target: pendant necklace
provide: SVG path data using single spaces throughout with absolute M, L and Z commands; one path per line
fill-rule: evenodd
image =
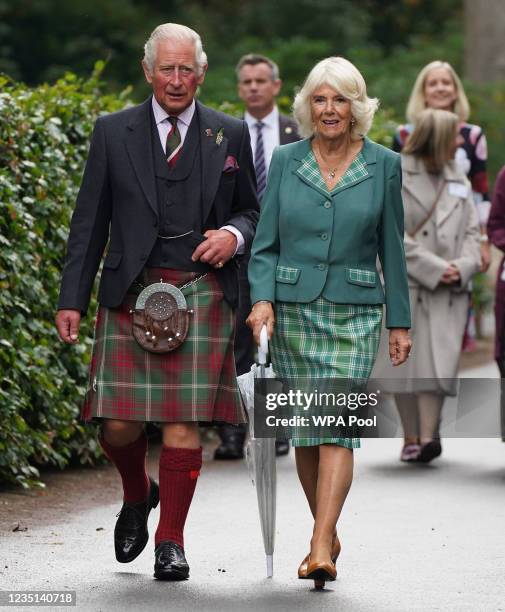
M 335 179 L 337 171 L 340 168 L 347 158 L 348 154 L 346 154 L 346 155 L 340 164 L 333 168 L 328 168 L 327 179 Z M 327 165 L 322 155 L 318 144 L 317 149 L 318 155 L 322 162 L 326 165 Z

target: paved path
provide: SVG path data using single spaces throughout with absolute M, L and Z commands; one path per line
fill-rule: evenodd
M 118 503 L 110 503 L 119 493 L 119 485 L 110 469 L 82 472 L 83 487 L 92 488 L 96 503 L 102 489 L 105 503 L 89 506 L 84 501 L 85 492 L 74 491 L 62 511 L 48 514 L 42 497 L 39 510 L 25 516 L 26 531 L 3 530 L 0 542 L 0 589 L 76 589 L 79 610 L 99 611 L 152 610 L 208 611 L 213 610 L 336 610 L 343 612 L 469 611 L 505 611 L 505 445 L 499 439 L 445 440 L 443 457 L 429 466 L 405 466 L 398 461 L 401 440 L 386 440 L 363 440 L 363 448 L 356 452 L 355 480 L 338 527 L 343 547 L 338 563 L 339 579 L 324 592 L 311 592 L 310 583 L 296 579 L 296 567 L 307 551 L 311 525 L 308 509 L 296 478 L 293 454 L 278 461 L 278 496 L 275 577 L 267 580 L 255 499 L 245 463 L 214 463 L 207 457 L 187 525 L 186 547 L 191 568 L 191 580 L 181 583 L 162 583 L 152 580 L 153 558 L 151 543 L 141 556 L 130 565 L 119 565 L 113 558 L 112 536 Z M 11 521 L 15 521 L 15 504 L 0 507 L 4 515 L 12 508 Z M 492 369 L 479 369 L 470 374 L 491 376 Z M 158 511 L 150 519 L 150 531 L 154 532 Z M 73 513 L 66 512 L 73 498 L 77 507 Z M 149 461 L 155 475 L 156 452 Z

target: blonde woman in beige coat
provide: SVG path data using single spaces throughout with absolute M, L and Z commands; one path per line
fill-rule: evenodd
M 403 461 L 429 462 L 441 453 L 440 440 L 434 439 L 445 395 L 455 394 L 449 379 L 456 378 L 466 320 L 468 304 L 468 284 L 480 265 L 479 225 L 469 181 L 453 162 L 454 153 L 458 145 L 458 116 L 448 111 L 428 109 L 420 114 L 415 128 L 402 152 L 403 187 L 402 192 L 405 214 L 405 247 L 412 318 L 412 337 L 414 349 L 408 361 L 397 368 L 391 368 L 383 358 L 372 375 L 377 378 L 423 379 L 407 383 L 406 389 L 416 392 L 396 394 L 395 398 L 404 430 L 404 445 L 401 455 Z

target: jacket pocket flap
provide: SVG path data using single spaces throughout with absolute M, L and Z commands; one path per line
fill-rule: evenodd
M 104 261 L 104 268 L 116 269 L 119 265 L 121 261 L 123 253 L 114 251 L 109 251 Z
M 369 270 L 354 268 L 346 268 L 346 279 L 349 283 L 362 286 L 375 287 L 376 285 L 376 272 Z
M 295 284 L 298 280 L 300 273 L 300 269 L 286 266 L 278 265 L 276 269 L 276 280 L 282 283 Z

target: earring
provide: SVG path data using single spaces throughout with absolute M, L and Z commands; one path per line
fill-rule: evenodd
M 353 127 L 355 125 L 356 121 L 357 120 L 353 117 L 352 116 L 350 123 Z

